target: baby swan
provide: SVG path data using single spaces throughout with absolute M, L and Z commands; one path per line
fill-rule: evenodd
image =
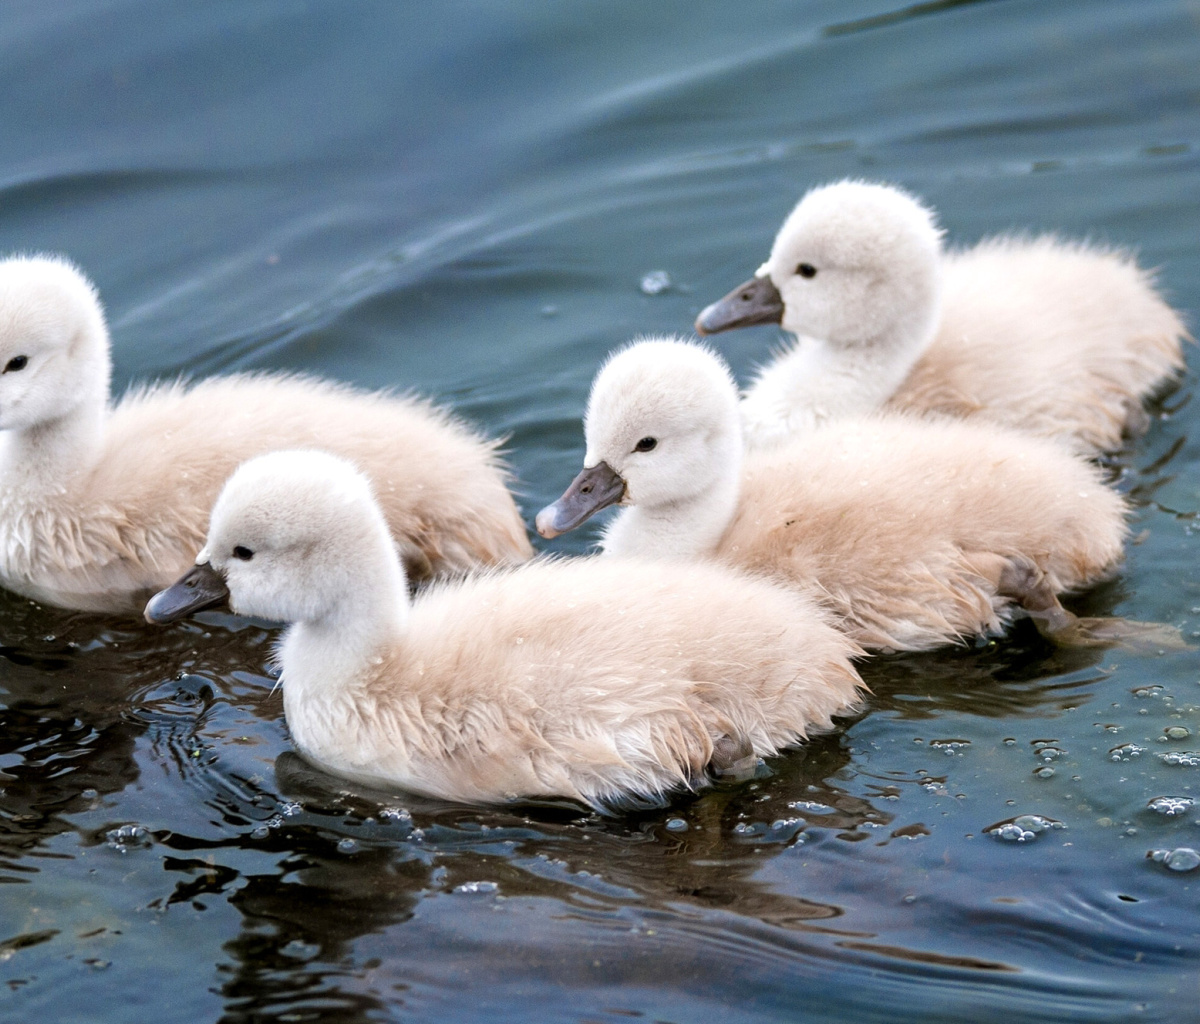
M 1110 573 L 1121 556 L 1125 529 L 1123 500 L 1100 481 L 1096 470 L 1051 441 L 991 426 L 952 420 L 926 421 L 898 414 L 843 421 L 744 456 L 736 386 L 724 361 L 704 346 L 671 339 L 647 339 L 612 354 L 593 382 L 585 420 L 585 468 L 559 500 L 537 514 L 538 531 L 549 538 L 571 529 L 608 504 L 627 505 L 606 528 L 601 545 L 606 553 L 677 558 L 706 556 L 806 587 L 816 583 L 820 599 L 843 629 L 865 648 L 915 651 L 1002 631 L 1020 605 L 1055 639 L 1083 639 L 1080 621 L 1062 608 L 1056 594 L 1085 588 Z
M 0 585 L 48 604 L 91 611 L 137 611 L 148 595 L 170 583 L 189 563 L 204 537 L 209 511 L 225 479 L 245 458 L 280 447 L 320 447 L 354 460 L 374 481 L 390 527 L 406 558 L 424 575 L 441 575 L 478 566 L 521 561 L 533 554 L 495 445 L 441 410 L 419 400 L 367 393 L 310 378 L 259 374 L 209 379 L 190 387 L 167 383 L 131 393 L 109 408 L 110 342 L 102 308 L 90 282 L 70 263 L 49 257 L 16 257 L 0 261 Z
M 1124 434 L 1140 432 L 1149 424 L 1142 404 L 1184 369 L 1181 341 L 1188 336 L 1180 317 L 1160 297 L 1151 278 L 1126 252 L 1051 238 L 995 237 L 963 252 L 944 252 L 934 214 L 915 198 L 889 185 L 843 181 L 808 191 L 781 227 L 768 260 L 752 279 L 700 313 L 695 329 L 703 335 L 757 323 L 776 322 L 798 337 L 795 345 L 766 366 L 745 396 L 743 411 L 750 442 L 757 445 L 841 415 L 868 413 L 880 407 L 974 417 L 1062 440 L 1087 457 L 1118 448 Z
M 702 781 L 706 768 L 729 769 L 797 742 L 855 701 L 861 682 L 848 659 L 861 652 L 804 596 L 716 567 L 615 560 L 544 561 L 429 588 L 410 603 L 403 572 L 366 479 L 333 455 L 282 451 L 258 457 L 239 467 L 220 493 L 196 571 L 210 581 L 198 600 L 184 580 L 153 599 L 145 610 L 149 621 L 170 621 L 227 594 L 234 612 L 292 623 L 278 650 L 287 724 L 300 753 L 329 772 L 373 786 L 395 787 L 444 799 L 489 803 L 523 797 L 569 797 L 599 808 L 625 801 L 656 801 L 673 788 Z

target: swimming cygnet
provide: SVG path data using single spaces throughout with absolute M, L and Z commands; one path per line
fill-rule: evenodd
M 441 575 L 484 565 L 522 561 L 533 554 L 522 521 L 506 485 L 507 475 L 496 445 L 444 411 L 419 400 L 363 391 L 307 377 L 255 374 L 209 379 L 188 387 L 174 382 L 133 391 L 109 408 L 110 342 L 102 309 L 91 283 L 67 261 L 45 257 L 16 257 L 0 263 L 0 584 L 25 596 L 63 607 L 112 612 L 140 610 L 148 595 L 170 583 L 189 563 L 203 538 L 210 509 L 224 480 L 245 458 L 280 447 L 317 446 L 350 458 L 373 479 L 392 532 L 405 557 L 423 575 Z
M 1088 641 L 1082 623 L 1061 607 L 1057 594 L 1084 589 L 1110 574 L 1120 559 L 1126 530 L 1124 501 L 1101 481 L 1096 470 L 1053 441 L 977 422 L 920 419 L 896 414 L 845 420 L 801 434 L 778 446 L 744 454 L 736 386 L 725 362 L 705 346 L 673 339 L 647 339 L 612 354 L 593 382 L 585 420 L 585 467 L 561 498 L 537 515 L 537 529 L 547 538 L 575 528 L 598 510 L 615 503 L 625 506 L 603 532 L 605 553 L 683 559 L 708 556 L 805 587 L 817 584 L 819 597 L 853 638 L 869 649 L 922 650 L 976 636 L 1000 633 L 1021 607 L 1055 639 Z
M 1004 236 L 988 239 L 968 251 L 944 252 L 934 213 L 909 194 L 889 185 L 842 181 L 807 192 L 780 228 L 769 258 L 753 278 L 701 312 L 695 326 L 702 335 L 758 323 L 780 323 L 797 341 L 764 368 L 746 394 L 743 409 L 749 441 L 757 446 L 839 416 L 866 413 L 882 407 L 978 418 L 1065 441 L 1088 457 L 1119 447 L 1124 434 L 1141 432 L 1149 423 L 1143 405 L 1183 370 L 1184 324 L 1129 253 L 1113 248 L 1043 237 Z
M 286 719 L 292 739 L 303 756 L 334 774 L 372 786 L 394 787 L 449 800 L 493 802 L 523 797 L 568 797 L 599 807 L 628 801 L 657 800 L 673 788 L 698 784 L 710 765 L 718 770 L 742 768 L 831 725 L 830 716 L 855 703 L 861 682 L 848 659 L 861 652 L 806 597 L 719 567 L 604 559 L 542 561 L 427 588 L 412 602 L 368 481 L 347 463 L 322 453 L 277 451 L 239 466 L 220 494 L 196 571 L 149 602 L 145 616 L 152 622 L 170 621 L 225 596 L 236 613 L 292 623 L 278 649 Z

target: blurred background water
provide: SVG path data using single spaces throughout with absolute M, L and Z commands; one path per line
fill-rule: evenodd
M 852 175 L 898 182 L 933 202 L 955 244 L 1016 227 L 1135 246 L 1183 310 L 1200 310 L 1200 4 L 1194 0 L 825 0 L 725 3 L 262 0 L 197 5 L 173 0 L 8 0 L 0 11 L 0 250 L 66 252 L 97 280 L 111 315 L 118 389 L 137 379 L 253 368 L 297 369 L 433 395 L 510 442 L 527 514 L 557 495 L 579 466 L 586 387 L 605 352 L 639 332 L 687 331 L 697 311 L 758 267 L 783 216 L 809 184 Z M 873 695 L 865 712 L 743 784 L 723 784 L 661 811 L 605 820 L 572 808 L 472 808 L 349 790 L 296 760 L 265 667 L 273 632 L 220 614 L 165 630 L 44 608 L 3 595 L 0 617 L 0 1018 L 16 1021 L 675 1021 L 1178 1021 L 1195 1018 L 1200 989 L 1200 872 L 1173 871 L 1146 853 L 1200 845 L 1200 674 L 1196 652 L 1055 651 L 1024 628 L 999 644 L 867 664 Z M 1192 375 L 1117 468 L 1138 509 L 1125 574 L 1084 603 L 1088 611 L 1168 622 L 1199 636 L 1200 452 Z M 721 340 L 743 377 L 779 339 L 760 327 Z M 986 830 L 1018 817 L 1023 843 Z M 556 548 L 585 551 L 586 530 Z

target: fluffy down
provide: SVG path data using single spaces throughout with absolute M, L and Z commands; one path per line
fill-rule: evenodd
M 1152 274 L 1140 269 L 1132 255 L 1119 249 L 1043 237 L 998 237 L 963 252 L 944 253 L 934 214 L 913 197 L 888 185 L 843 181 L 810 190 L 786 219 L 758 276 L 700 314 L 696 329 L 707 334 L 750 323 L 777 322 L 798 338 L 765 369 L 746 393 L 744 412 L 750 442 L 763 445 L 832 418 L 887 408 L 977 418 L 1062 440 L 1088 457 L 1120 446 L 1123 435 L 1146 429 L 1145 401 L 1164 389 L 1183 369 L 1182 341 L 1188 336 L 1181 319 L 1156 290 Z
M 629 801 L 658 800 L 671 790 L 701 782 L 708 766 L 726 767 L 794 744 L 855 702 L 861 683 L 849 661 L 859 648 L 832 628 L 809 598 L 713 565 L 667 564 L 614 559 L 540 562 L 429 588 L 411 602 L 366 481 L 340 460 L 314 453 L 274 453 L 248 462 L 231 477 L 215 508 L 202 559 L 225 578 L 234 611 L 293 622 L 279 649 L 285 712 L 291 736 L 302 755 L 335 774 L 375 786 L 396 787 L 450 800 L 494 802 L 523 797 L 570 797 L 598 807 Z
M 108 408 L 109 339 L 98 300 L 88 280 L 66 262 L 46 258 L 18 258 L 0 262 L 0 365 L 22 367 L 0 375 L 0 582 L 19 593 L 60 606 L 116 613 L 138 609 L 150 593 L 167 585 L 189 565 L 204 536 L 212 504 L 231 471 L 248 457 L 282 447 L 319 447 L 351 459 L 373 479 L 392 533 L 405 556 L 424 575 L 447 575 L 480 566 L 519 562 L 533 554 L 519 514 L 506 485 L 508 474 L 497 453 L 497 445 L 442 410 L 420 400 L 366 392 L 314 379 L 263 374 L 215 378 L 193 385 L 159 385 L 128 394 L 114 407 Z
M 539 529 L 549 536 L 570 528 L 601 506 L 619 500 L 624 507 L 605 530 L 602 546 L 608 554 L 715 559 L 818 591 L 818 598 L 857 642 L 870 649 L 919 650 L 1002 631 L 1019 605 L 1064 637 L 1075 620 L 1059 606 L 1056 595 L 1086 588 L 1111 573 L 1120 560 L 1126 530 L 1123 499 L 1103 483 L 1095 469 L 1052 441 L 978 422 L 927 420 L 896 414 L 838 420 L 769 448 L 744 454 L 735 383 L 722 359 L 703 346 L 672 339 L 648 339 L 612 355 L 594 382 L 585 421 L 587 467 L 561 500 L 538 514 Z

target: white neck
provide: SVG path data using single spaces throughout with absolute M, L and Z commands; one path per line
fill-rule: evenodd
M 912 319 L 898 318 L 884 334 L 850 345 L 804 336 L 797 337 L 795 344 L 762 370 L 742 399 L 741 410 L 748 444 L 752 447 L 765 447 L 792 434 L 806 432 L 833 419 L 869 414 L 883 406 L 896 392 L 934 339 L 941 305 L 934 296 Z
M 105 395 L 92 395 L 61 418 L 22 429 L 6 431 L 0 434 L 0 480 L 7 498 L 36 498 L 47 493 L 61 492 L 73 477 L 86 473 L 94 466 L 102 451 L 108 412 Z
M 363 559 L 362 570 L 352 574 L 357 584 L 332 603 L 331 611 L 320 618 L 297 622 L 288 629 L 279 647 L 278 660 L 281 666 L 286 709 L 300 702 L 316 698 L 329 700 L 353 690 L 380 662 L 382 652 L 406 632 L 410 608 L 406 581 L 397 557 L 389 545 L 389 550 L 376 552 L 374 558 Z
M 653 505 L 637 505 L 623 509 L 604 532 L 601 545 L 606 554 L 655 558 L 686 559 L 712 553 L 734 515 L 740 495 L 742 442 L 740 430 L 733 430 L 730 443 L 714 445 L 712 451 L 716 475 L 709 485 L 691 497 Z

